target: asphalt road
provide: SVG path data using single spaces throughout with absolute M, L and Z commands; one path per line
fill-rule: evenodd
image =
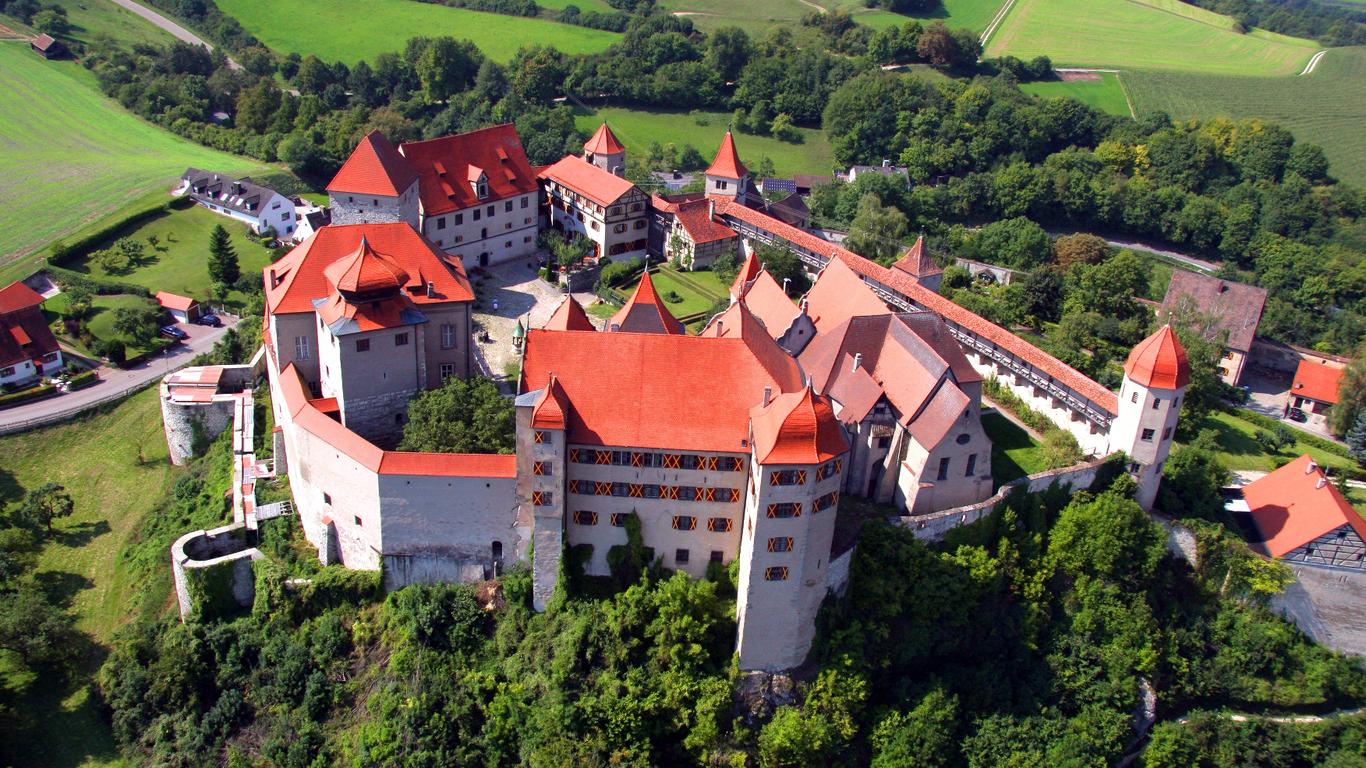
M 193 44 L 200 45 L 212 52 L 213 46 L 182 26 L 152 9 L 130 0 L 108 0 L 145 19 L 180 40 Z M 228 63 L 231 69 L 242 69 L 238 63 L 229 58 Z

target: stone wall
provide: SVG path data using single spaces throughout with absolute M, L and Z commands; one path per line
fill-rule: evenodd
M 850 567 L 855 549 L 851 547 L 847 551 L 831 560 L 829 566 L 826 583 L 827 589 L 839 596 L 843 595 L 848 585 Z
M 1016 276 L 1024 274 L 1006 267 L 960 258 L 955 258 L 955 265 L 966 270 L 975 277 L 987 275 L 998 284 L 1012 284 Z
M 913 530 L 916 536 L 922 540 L 937 541 L 948 531 L 960 526 L 970 524 L 990 515 L 996 508 L 1015 489 L 1023 487 L 1030 493 L 1037 493 L 1047 489 L 1055 482 L 1079 490 L 1089 488 L 1096 479 L 1099 469 L 1109 458 L 1105 457 L 1092 460 L 1070 467 L 1046 471 L 1015 480 L 1002 486 L 995 495 L 985 501 L 924 515 L 902 516 L 897 519 L 898 524 Z
M 262 553 L 247 543 L 245 523 L 235 523 L 211 530 L 200 530 L 187 533 L 175 542 L 171 550 L 174 583 L 181 621 L 205 618 L 223 607 L 217 604 L 229 598 L 238 606 L 249 607 L 254 599 L 254 575 L 251 562 L 262 557 Z
M 516 530 L 515 478 L 379 475 L 385 589 L 394 590 L 410 584 L 446 581 L 472 582 L 492 577 L 505 563 L 524 556 L 525 535 Z
M 1344 357 L 1318 352 L 1260 338 L 1255 338 L 1248 357 L 1252 366 L 1276 371 L 1293 375 L 1302 359 L 1337 368 L 1344 368 L 1351 359 Z
M 161 412 L 171 463 L 182 467 L 192 456 L 196 421 L 201 427 L 206 440 L 211 441 L 228 428 L 232 421 L 235 401 L 230 397 L 221 397 L 206 403 L 179 404 L 173 402 L 163 394 L 161 401 Z

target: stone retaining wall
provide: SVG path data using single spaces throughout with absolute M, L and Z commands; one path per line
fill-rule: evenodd
M 251 562 L 262 557 L 262 552 L 247 544 L 245 523 L 235 523 L 215 529 L 194 531 L 186 534 L 176 541 L 171 550 L 172 567 L 177 600 L 182 621 L 198 619 L 220 607 L 214 603 L 230 596 L 237 606 L 249 607 L 254 599 L 254 575 Z M 227 594 L 215 594 L 220 585 Z

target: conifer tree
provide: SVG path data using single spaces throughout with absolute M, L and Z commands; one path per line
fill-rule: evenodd
M 1366 464 L 1366 411 L 1362 411 L 1357 418 L 1354 424 L 1347 434 L 1345 439 L 1351 454 L 1359 463 Z
M 211 279 L 216 283 L 231 285 L 236 283 L 240 276 L 240 269 L 237 255 L 225 228 L 221 224 L 216 226 L 211 234 L 209 249 L 210 254 L 208 266 Z

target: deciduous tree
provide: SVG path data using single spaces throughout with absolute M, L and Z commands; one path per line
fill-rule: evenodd
M 501 395 L 496 384 L 490 379 L 482 377 L 463 379 L 451 377 L 440 388 L 419 393 L 409 402 L 409 421 L 405 427 L 401 450 L 413 451 L 457 453 L 511 453 L 515 446 L 515 413 L 511 401 Z

